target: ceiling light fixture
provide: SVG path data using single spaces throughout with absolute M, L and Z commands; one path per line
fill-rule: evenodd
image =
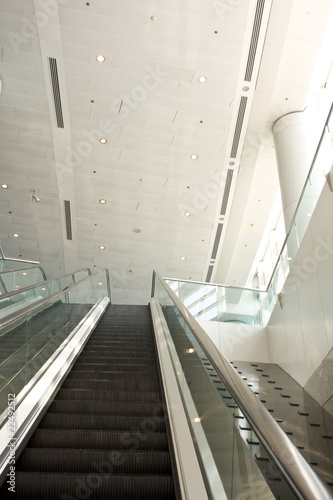
M 293 258 L 291 257 L 287 257 L 288 262 L 289 261 L 293 260 Z
M 206 82 L 207 78 L 204 76 L 200 76 L 198 79 L 200 83 L 202 83 Z
M 194 422 L 197 423 L 199 423 L 201 420 L 201 418 L 197 417 L 195 419 L 194 417 Z
M 249 86 L 245 86 L 241 89 L 245 92 L 246 92 L 250 90 L 250 87 Z
M 151 16 L 151 20 L 156 21 L 157 20 L 157 16 L 153 16 L 155 15 Z
M 180 260 L 184 260 L 183 261 L 187 259 L 185 258 L 187 257 L 184 256 L 180 257 Z
M 235 162 L 234 161 L 230 161 L 229 164 L 230 166 L 234 166 L 235 164 Z
M 96 58 L 97 62 L 102 63 L 105 61 L 105 56 L 104 56 L 101 54 L 97 55 Z
M 104 250 L 105 248 L 105 246 L 104 245 L 100 245 L 99 248 L 100 250 Z
M 104 199 L 100 199 L 99 202 L 101 204 L 106 204 L 106 200 Z
M 198 155 L 197 154 L 193 154 L 189 157 L 193 160 L 194 160 L 198 159 Z
M 25 272 L 23 272 L 22 275 L 25 276 L 28 274 Z
M 13 235 L 11 235 L 15 238 L 18 238 L 19 237 L 18 233 L 13 233 Z
M 189 217 L 191 215 L 190 212 L 185 212 L 184 215 L 185 217 Z
M 4 183 L 2 185 L 1 183 L 1 188 L 6 189 L 8 188 L 8 185 Z
M 106 144 L 107 143 L 107 139 L 105 138 L 100 138 L 99 141 L 101 144 Z

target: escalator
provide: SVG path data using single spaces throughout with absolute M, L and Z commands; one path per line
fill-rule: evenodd
M 149 306 L 119 306 L 111 305 L 108 309 L 91 336 L 18 460 L 15 473 L 16 479 L 15 496 L 17 500 L 90 498 L 88 499 L 171 499 L 176 498 L 162 394 L 159 379 Z M 13 498 L 12 492 L 8 490 L 8 484 L 4 483 L 0 492 L 1 499 Z
M 301 457 L 286 435 L 161 277 L 156 274 L 154 294 L 149 306 L 108 306 L 110 299 L 107 273 L 98 272 L 24 309 L 14 316 L 0 322 L 0 373 L 2 377 L 0 391 L 0 477 L 4 484 L 0 488 L 0 498 L 67 500 L 80 499 L 109 499 L 246 500 L 328 500 L 332 495 Z M 13 400 L 15 411 L 10 409 Z M 11 470 L 11 458 L 15 459 Z

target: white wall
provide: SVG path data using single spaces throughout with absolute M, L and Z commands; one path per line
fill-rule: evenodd
M 333 194 L 325 183 L 323 191 L 306 232 L 299 251 L 294 260 L 291 270 L 281 294 L 282 307 L 277 303 L 267 329 L 270 362 L 278 364 L 303 387 L 324 359 L 333 346 Z
M 197 320 L 202 327 L 222 353 L 229 361 L 246 361 L 269 362 L 269 356 L 267 338 L 266 328 L 262 327 L 249 325 L 202 320 Z

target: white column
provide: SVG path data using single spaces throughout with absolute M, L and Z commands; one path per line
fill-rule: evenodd
M 304 185 L 318 144 L 318 126 L 315 113 L 295 112 L 286 115 L 277 120 L 273 126 L 273 132 L 279 177 L 283 209 L 286 231 L 289 231 L 291 222 Z

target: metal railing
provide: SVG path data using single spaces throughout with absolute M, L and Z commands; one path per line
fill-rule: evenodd
M 155 296 L 156 284 L 156 278 L 175 306 L 188 327 L 204 351 L 210 362 L 224 383 L 247 420 L 252 427 L 264 448 L 297 499 L 304 500 L 328 500 L 332 498 L 330 491 L 307 463 L 276 422 L 219 350 L 158 272 L 154 271 L 153 275 L 152 296 Z

